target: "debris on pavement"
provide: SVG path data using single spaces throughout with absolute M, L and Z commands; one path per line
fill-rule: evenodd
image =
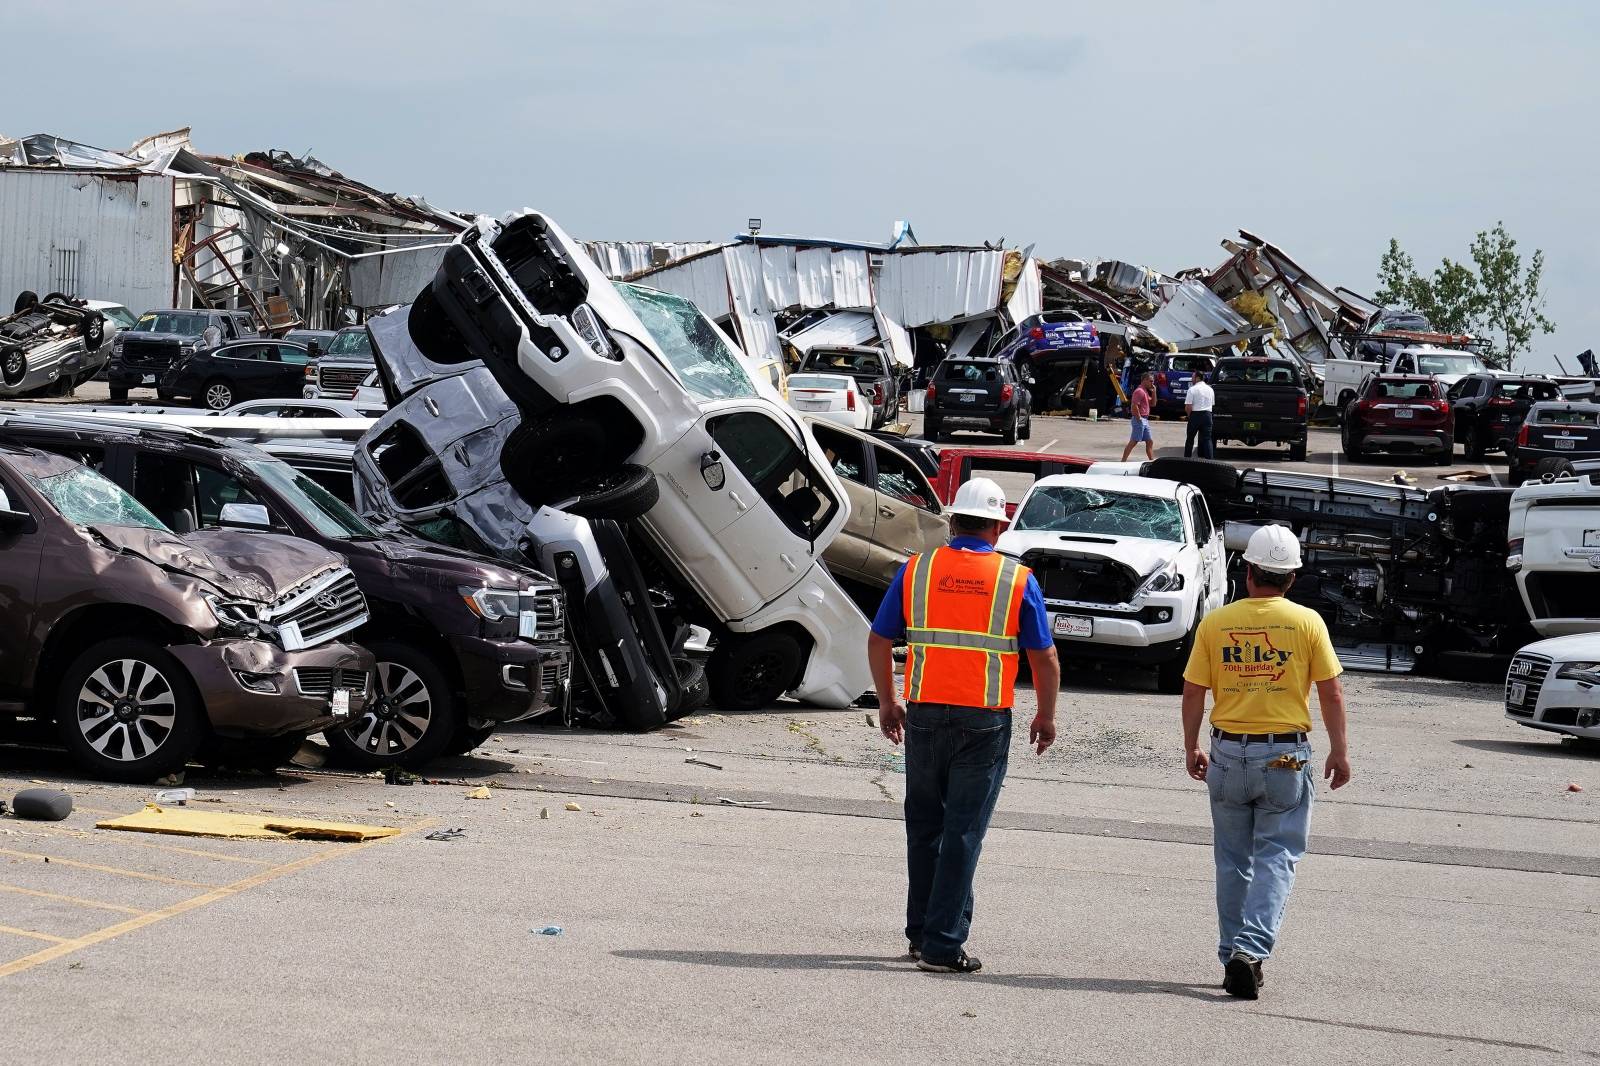
M 565 810 L 571 812 L 582 812 L 582 806 L 576 802 L 569 802 L 565 804 Z
M 539 816 L 541 820 L 548 820 L 549 816 L 549 807 L 542 807 Z
M 299 818 L 267 817 L 229 812 L 209 812 L 183 808 L 167 808 L 151 803 L 141 811 L 96 823 L 96 828 L 161 834 L 242 839 L 299 839 L 359 842 L 394 836 L 400 832 L 399 828 Z
M 60 821 L 69 816 L 73 808 L 73 802 L 70 795 L 62 791 L 45 788 L 34 788 L 20 791 L 15 795 L 12 804 L 14 817 L 25 820 L 46 821 Z
M 184 806 L 191 800 L 195 798 L 196 794 L 194 788 L 167 789 L 156 792 L 153 800 L 158 804 Z
M 462 839 L 467 835 L 464 826 L 437 830 L 426 835 L 425 839 L 435 841 L 448 841 Z
M 1567 785 L 1566 791 L 1576 793 L 1580 793 L 1584 791 L 1584 787 L 1574 782 Z
M 389 765 L 382 770 L 382 776 L 386 784 L 406 786 L 414 785 L 420 778 L 415 774 L 398 765 Z
M 729 797 L 715 797 L 716 801 L 721 804 L 743 807 L 751 807 L 770 806 L 772 801 L 764 800 L 736 800 Z
M 563 927 L 555 925 L 549 925 L 532 930 L 539 935 L 548 936 L 560 936 L 564 934 Z
M 465 793 L 465 798 L 476 800 L 486 800 L 491 798 L 492 794 L 489 788 L 485 786 L 479 786 Z
M 725 768 L 718 764 L 692 756 L 684 761 L 687 764 L 691 764 L 705 766 L 714 769 L 721 770 Z

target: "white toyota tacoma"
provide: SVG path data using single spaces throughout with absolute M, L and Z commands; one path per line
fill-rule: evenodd
M 1600 741 L 1600 634 L 1589 633 L 1542 640 L 1522 648 L 1512 660 L 1507 673 L 1505 693 L 1505 713 L 1508 718 L 1526 727 Z
M 1206 612 L 1225 603 L 1227 584 L 1223 531 L 1212 519 L 1202 494 L 1193 486 L 1173 481 L 1108 474 L 1053 475 L 1036 481 L 1019 506 L 1012 526 L 999 538 L 998 549 L 1030 566 L 1041 586 L 1049 612 L 1052 633 L 1064 658 L 1124 661 L 1156 667 L 1161 691 L 1182 692 L 1182 678 L 1196 625 Z

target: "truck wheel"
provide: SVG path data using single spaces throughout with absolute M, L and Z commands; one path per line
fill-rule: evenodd
M 1538 480 L 1545 481 L 1553 480 L 1558 477 L 1569 476 L 1575 472 L 1570 460 L 1558 457 L 1546 457 L 1538 461 L 1532 472 L 1532 477 Z
M 130 389 L 126 386 L 108 385 L 108 398 L 113 401 L 124 402 L 128 399 Z
M 626 462 L 614 470 L 597 476 L 589 482 L 575 487 L 578 491 L 577 500 L 561 509 L 582 518 L 628 521 L 642 516 L 654 506 L 660 495 L 659 483 L 649 468 Z
M 792 686 L 795 673 L 800 664 L 801 650 L 795 639 L 787 633 L 767 631 L 748 636 L 732 635 L 720 642 L 708 661 L 706 670 L 713 704 L 726 711 L 748 711 L 766 708 Z
M 233 388 L 227 383 L 219 379 L 214 379 L 205 384 L 201 392 L 203 405 L 209 410 L 222 411 L 232 406 L 235 398 Z
M 1002 440 L 1005 445 L 1015 445 L 1018 441 L 1018 415 L 1014 412 L 1003 429 L 1002 434 Z
M 82 323 L 82 332 L 85 348 L 90 352 L 97 351 L 102 345 L 104 338 L 104 317 L 98 312 L 90 312 Z
M 377 661 L 377 674 L 364 714 L 345 728 L 328 730 L 324 734 L 333 752 L 346 764 L 369 770 L 397 764 L 414 768 L 438 756 L 454 735 L 459 719 L 452 688 L 431 657 L 409 644 L 397 641 L 376 640 L 364 642 Z
M 1026 441 L 1031 439 L 1031 410 L 1025 418 L 1019 436 L 1020 440 Z
M 423 355 L 433 362 L 450 365 L 477 359 L 454 327 L 433 293 L 431 282 L 418 293 L 413 302 L 408 320 L 408 328 L 412 341 Z
M 0 379 L 8 386 L 15 386 L 23 380 L 27 369 L 27 360 L 25 351 L 19 344 L 0 349 Z
M 1468 461 L 1478 462 L 1482 461 L 1486 452 L 1486 443 L 1481 434 L 1475 431 L 1471 431 L 1465 446 L 1465 454 Z
M 14 301 L 13 314 L 33 309 L 39 302 L 37 294 L 30 290 L 22 290 Z
M 674 720 L 693 713 L 703 708 L 710 699 L 710 685 L 705 669 L 698 661 L 684 657 L 673 659 L 678 678 L 681 695 L 678 704 L 670 718 Z
M 1307 456 L 1308 442 L 1304 439 L 1290 443 L 1288 457 L 1289 461 L 1298 462 L 1302 462 L 1306 460 Z
M 494 733 L 496 726 L 472 727 L 462 720 L 440 752 L 441 756 L 462 756 L 474 751 L 483 745 Z
M 124 782 L 149 782 L 183 767 L 206 732 L 203 708 L 189 676 L 177 660 L 158 644 L 138 638 L 116 638 L 94 645 L 75 659 L 63 675 L 56 708 L 56 721 L 61 740 L 74 758 L 97 777 Z
M 1161 693 L 1171 695 L 1181 695 L 1184 689 L 1184 681 L 1183 674 L 1193 645 L 1194 633 L 1192 629 L 1185 639 L 1181 653 L 1169 661 L 1157 665 L 1157 688 Z
M 923 437 L 933 443 L 941 443 L 942 439 L 941 432 L 941 422 L 936 419 L 926 418 L 924 422 Z

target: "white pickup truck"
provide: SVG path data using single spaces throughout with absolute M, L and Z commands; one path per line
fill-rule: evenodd
M 1400 349 L 1385 363 L 1355 359 L 1329 359 L 1322 366 L 1323 405 L 1337 408 L 1341 413 L 1358 393 L 1363 380 L 1372 373 L 1389 373 L 1434 376 L 1446 389 L 1469 374 L 1495 372 L 1477 355 L 1468 351 L 1424 345 Z
M 1535 631 L 1546 637 L 1600 632 L 1600 508 L 1600 462 L 1572 463 L 1573 474 L 1524 482 L 1513 492 L 1509 510 L 1507 567 L 1513 574 Z

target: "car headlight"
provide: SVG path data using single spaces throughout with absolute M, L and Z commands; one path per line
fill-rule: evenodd
M 621 358 L 613 349 L 596 316 L 586 303 L 577 307 L 569 317 L 574 328 L 596 354 L 602 358 L 615 359 Z M 551 353 L 550 358 L 555 362 L 559 357 Z
M 520 610 L 520 591 L 516 589 L 465 586 L 459 590 L 468 608 L 479 617 L 487 621 L 498 622 L 517 617 Z
M 1569 679 L 1593 685 L 1600 685 L 1600 662 L 1592 661 L 1573 661 L 1561 665 L 1556 674 L 1558 679 Z
M 217 620 L 219 632 L 227 636 L 244 637 L 277 641 L 277 628 L 260 620 L 260 605 L 250 601 L 229 599 L 207 593 L 203 598 Z
M 1169 592 L 1181 590 L 1184 586 L 1184 576 L 1178 572 L 1175 560 L 1149 576 L 1136 592 L 1134 596 L 1157 592 Z

